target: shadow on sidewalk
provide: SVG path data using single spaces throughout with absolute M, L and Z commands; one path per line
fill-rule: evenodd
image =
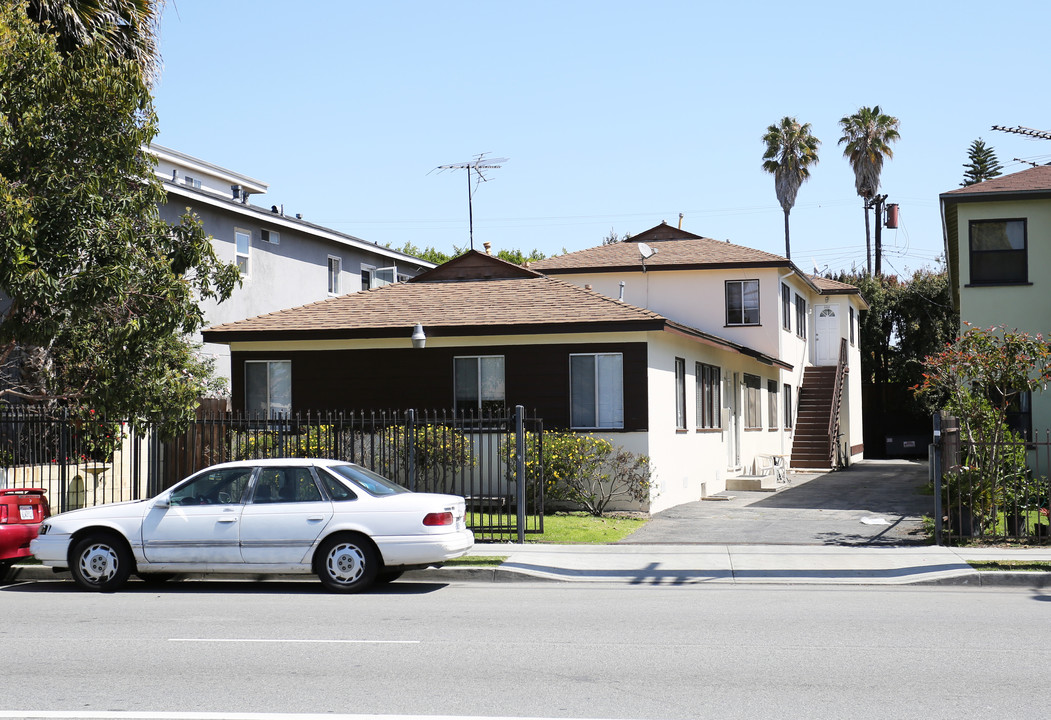
M 726 500 L 687 503 L 654 515 L 648 523 L 621 542 L 627 544 L 675 543 L 876 546 L 903 546 L 928 544 L 921 518 L 933 512 L 933 497 L 923 492 L 927 482 L 927 464 L 904 460 L 863 461 L 841 471 L 798 477 L 793 485 L 775 493 L 735 492 L 720 493 Z

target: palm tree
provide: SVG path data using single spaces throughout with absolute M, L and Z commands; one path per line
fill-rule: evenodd
M 812 134 L 810 123 L 800 124 L 796 118 L 785 116 L 780 122 L 769 126 L 762 140 L 766 145 L 766 150 L 763 156 L 763 169 L 774 175 L 776 196 L 784 212 L 785 228 L 786 258 L 790 259 L 789 215 L 801 184 L 810 178 L 809 167 L 818 163 L 817 149 L 821 142 Z
M 93 42 L 100 42 L 105 46 L 107 55 L 114 60 L 130 60 L 141 69 L 141 78 L 147 85 L 151 85 L 159 69 L 159 54 L 157 44 L 157 31 L 164 0 L 28 0 L 27 13 L 30 18 L 41 25 L 41 30 L 56 35 L 59 50 L 66 55 Z
M 878 105 L 870 108 L 862 107 L 855 113 L 839 120 L 843 133 L 838 143 L 844 146 L 844 155 L 849 161 L 855 174 L 856 193 L 864 199 L 867 261 L 868 273 L 872 275 L 872 252 L 868 211 L 877 195 L 884 158 L 892 158 L 894 154 L 889 144 L 901 138 L 898 129 L 900 122 L 897 118 L 884 114 Z M 881 247 L 879 241 L 879 226 L 877 223 L 877 246 L 876 250 L 877 266 L 876 275 L 880 274 Z

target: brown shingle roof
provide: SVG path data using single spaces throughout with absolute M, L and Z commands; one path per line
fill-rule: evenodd
M 416 323 L 422 323 L 428 334 L 446 328 L 446 334 L 517 327 L 551 331 L 561 326 L 568 330 L 583 325 L 609 325 L 611 330 L 624 326 L 652 325 L 655 330 L 663 326 L 664 318 L 656 313 L 617 301 L 604 295 L 552 278 L 535 276 L 502 279 L 399 283 L 210 328 L 205 332 L 206 340 L 223 342 L 253 339 L 255 335 L 321 337 L 407 337 Z
M 861 294 L 860 289 L 855 286 L 828 278 L 823 277 L 816 275 L 809 275 L 809 279 L 821 294 L 831 295 L 854 294 L 858 295 L 863 305 L 863 309 L 868 309 L 868 303 Z
M 1001 176 L 969 186 L 942 193 L 942 197 L 951 196 L 982 195 L 990 193 L 1034 193 L 1051 191 L 1051 166 L 1043 165 L 1019 172 Z
M 524 277 L 419 281 L 399 283 L 207 329 L 203 333 L 205 341 L 219 343 L 308 339 L 377 338 L 409 338 L 414 325 L 421 322 L 428 336 L 520 334 L 621 331 L 671 331 L 790 370 L 793 366 L 753 349 L 670 320 L 658 314 L 560 280 L 532 273 Z M 499 269 L 494 257 L 492 266 Z
M 651 240 L 655 254 L 645 261 L 646 269 L 686 269 L 747 266 L 784 266 L 790 264 L 786 258 L 767 252 L 704 237 L 696 237 L 676 240 Z M 546 273 L 562 273 L 592 270 L 601 271 L 630 269 L 641 270 L 642 264 L 636 237 L 629 241 L 596 247 L 550 258 L 531 264 L 529 268 Z

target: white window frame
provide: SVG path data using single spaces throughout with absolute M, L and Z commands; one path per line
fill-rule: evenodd
M 792 291 L 790 286 L 785 283 L 781 283 L 781 290 L 782 320 L 782 326 L 785 331 L 791 332 L 792 326 Z
M 675 373 L 675 392 L 676 414 L 676 430 L 687 430 L 686 389 L 686 362 L 685 358 L 675 357 L 674 361 Z
M 622 429 L 624 425 L 624 400 L 623 353 L 569 353 L 569 394 L 570 426 L 575 429 Z M 590 392 L 590 397 L 595 424 L 587 425 L 580 423 L 573 417 L 574 395 L 574 385 L 573 374 L 574 358 L 592 358 L 594 363 L 593 370 L 594 384 Z M 603 375 L 600 368 L 600 358 L 609 358 L 608 362 L 613 362 L 615 357 L 620 371 L 612 386 L 604 386 Z
M 386 285 L 393 284 L 401 280 L 396 265 L 383 267 L 362 263 L 360 266 L 360 271 L 363 281 L 361 285 L 361 290 L 375 289 Z M 367 272 L 368 276 L 368 288 L 364 281 L 364 277 Z
M 698 429 L 721 429 L 721 371 L 720 367 L 704 363 L 697 362 L 695 366 L 696 401 L 697 408 L 695 421 Z
M 328 295 L 335 296 L 340 294 L 341 280 L 341 269 L 342 265 L 341 258 L 337 256 L 328 255 L 327 262 Z
M 241 273 L 242 277 L 249 277 L 251 268 L 251 255 L 252 233 L 249 229 L 234 227 L 234 237 L 235 261 Z M 246 237 L 246 250 L 242 252 L 238 245 L 240 236 Z
M 807 304 L 805 299 L 797 293 L 795 296 L 796 324 L 797 322 L 796 335 L 801 339 L 807 339 Z
M 753 430 L 762 429 L 762 405 L 761 400 L 762 380 L 760 376 L 744 372 L 742 380 L 745 399 L 744 425 L 746 430 Z
M 726 325 L 735 327 L 746 326 L 757 326 L 761 325 L 760 311 L 761 307 L 760 286 L 758 279 L 744 279 L 740 280 L 725 280 L 725 313 Z M 731 288 L 737 288 L 740 298 L 740 322 L 733 322 L 730 316 L 731 309 Z M 754 305 L 746 305 L 746 296 L 745 287 L 755 285 L 755 300 Z M 754 311 L 754 321 L 748 322 L 749 315 Z
M 777 381 L 768 379 L 767 383 L 768 403 L 767 401 L 768 411 L 768 421 L 767 425 L 769 430 L 778 430 L 779 394 L 779 386 Z
M 494 411 L 498 409 L 502 411 L 506 406 L 506 361 L 504 355 L 474 355 L 470 356 L 453 356 L 453 398 L 455 411 L 476 410 Z M 456 370 L 457 362 L 472 360 L 477 363 L 476 368 L 477 383 L 474 389 L 475 399 L 473 404 L 466 406 L 459 398 L 459 388 L 457 384 L 457 374 Z M 498 358 L 501 375 L 499 382 L 501 398 L 493 396 L 487 397 L 485 392 L 487 376 L 484 371 L 488 364 L 482 360 L 493 360 Z M 492 403 L 490 407 L 486 408 L 486 403 Z M 501 408 L 495 407 L 498 402 Z
M 247 366 L 261 364 L 266 365 L 266 403 L 265 418 L 269 420 L 278 418 L 283 415 L 287 416 L 291 411 L 292 369 L 290 360 L 245 360 L 244 384 L 245 396 L 245 409 L 246 413 L 254 412 L 249 408 L 250 390 L 248 385 L 250 374 Z M 275 399 L 273 395 L 273 379 L 272 375 L 273 365 L 287 365 L 287 373 L 288 385 L 287 392 L 288 402 L 279 406 L 275 406 Z
M 260 232 L 261 241 L 276 245 L 280 244 L 280 232 L 263 228 Z

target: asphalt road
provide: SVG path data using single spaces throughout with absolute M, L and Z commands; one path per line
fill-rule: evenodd
M 928 544 L 922 521 L 923 515 L 933 516 L 933 495 L 922 492 L 928 481 L 927 464 L 902 460 L 867 460 L 840 471 L 814 475 L 793 475 L 793 484 L 773 492 L 752 492 L 730 491 L 718 494 L 722 499 L 704 500 L 680 505 L 655 515 L 650 522 L 621 542 L 627 543 L 666 544 L 706 543 L 717 544 L 783 545 L 903 546 Z
M 71 711 L 73 717 L 134 717 L 150 712 L 226 714 L 257 712 L 260 717 L 286 717 L 296 713 L 470 717 L 654 718 L 726 718 L 1041 717 L 1046 713 L 1046 668 L 1051 657 L 1051 596 L 1041 591 L 931 588 L 667 587 L 397 583 L 380 592 L 345 597 L 323 593 L 317 583 L 186 582 L 107 595 L 78 592 L 67 583 L 37 582 L 0 588 L 0 665 L 3 669 L 0 717 L 29 716 L 31 711 Z

